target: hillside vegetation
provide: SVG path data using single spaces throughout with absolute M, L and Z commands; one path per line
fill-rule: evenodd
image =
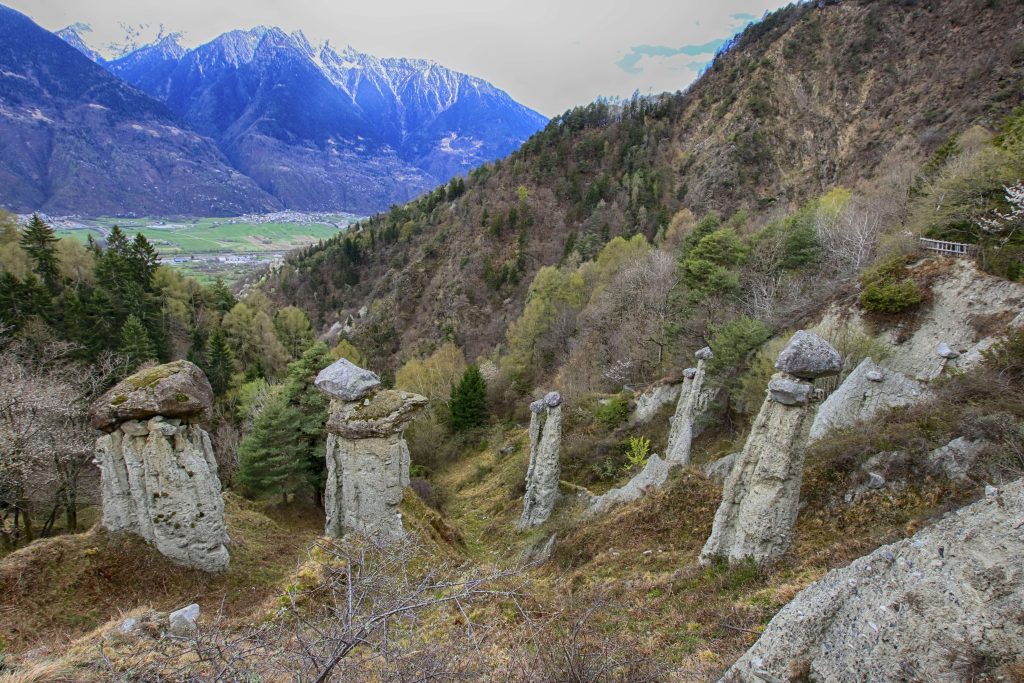
M 9 223 L 0 231 L 1 365 L 25 400 L 38 401 L 48 430 L 28 440 L 34 469 L 0 469 L 8 556 L 0 562 L 0 588 L 10 587 L 0 680 L 450 680 L 631 682 L 718 680 L 763 633 L 774 616 L 815 580 L 976 500 L 999 506 L 1006 485 L 1024 474 L 1024 110 L 1024 15 L 1018 2 L 851 1 L 792 5 L 745 29 L 687 93 L 588 105 L 560 116 L 516 153 L 297 254 L 233 296 L 157 268 L 145 237 L 82 249 L 54 239 L 41 219 L 21 233 Z M 187 355 L 206 370 L 217 398 L 210 426 L 225 483 L 232 561 L 225 576 L 201 581 L 98 529 L 32 542 L 31 523 L 75 506 L 52 492 L 60 478 L 49 460 L 65 419 L 81 428 L 83 405 L 132 366 Z M 332 449 L 361 449 L 342 412 L 376 420 L 372 402 L 385 394 L 425 406 L 406 431 L 409 473 L 400 431 L 387 431 L 389 460 L 410 483 L 385 512 L 409 533 L 387 544 L 355 534 L 312 539 L 323 501 L 329 414 Z M 754 466 L 742 458 L 772 451 L 761 480 L 786 479 L 795 520 L 791 543 L 767 558 L 700 558 L 720 505 Z M 949 633 L 947 666 L 906 680 L 1018 681 L 1024 668 L 1019 653 L 987 652 L 984 633 Z M 668 449 L 686 390 L 692 448 L 637 498 L 595 511 L 596 496 L 630 484 Z M 339 357 L 379 373 L 382 387 L 330 400 L 313 385 L 318 371 Z M 799 329 L 828 356 L 828 371 L 778 376 L 775 359 Z M 878 370 L 836 415 L 846 420 L 813 441 L 807 436 L 816 413 L 871 361 Z M 534 527 L 518 526 L 542 449 L 547 451 L 551 514 Z M 169 637 L 166 611 L 196 600 L 204 610 L 197 632 Z M 919 236 L 968 242 L 971 253 L 957 259 L 922 251 Z M 972 575 L 1011 590 L 1023 586 L 1018 568 L 983 566 Z M 797 408 L 765 392 L 773 376 L 807 392 Z M 893 630 L 926 615 L 908 585 Z M 867 395 L 905 386 L 907 395 L 864 417 Z M 814 662 L 794 659 L 781 681 L 814 681 Z M 771 433 L 757 416 L 783 410 L 789 426 Z M 78 428 L 76 453 L 59 453 L 81 465 L 91 431 Z M 40 386 L 57 386 L 74 398 L 58 410 Z M 136 295 L 104 316 L 98 303 L 123 291 Z M 64 301 L 82 301 L 82 319 L 65 312 Z M 969 442 L 971 457 L 949 455 L 956 442 Z M 913 665 L 890 661 L 895 680 Z M 945 545 L 934 562 L 961 557 Z M 65 348 L 69 360 L 34 353 Z M 724 485 L 705 466 L 729 473 Z M 111 331 L 97 336 L 89 319 Z
M 812 3 L 779 10 L 740 34 L 687 92 L 640 99 L 619 108 L 595 103 L 555 118 L 511 157 L 476 170 L 463 183 L 454 183 L 367 221 L 360 235 L 335 239 L 301 253 L 267 279 L 262 288 L 277 301 L 299 304 L 320 330 L 367 305 L 372 314 L 361 332 L 362 347 L 380 366 L 395 370 L 403 359 L 429 351 L 448 338 L 458 343 L 472 359 L 502 343 L 507 326 L 522 313 L 531 283 L 539 268 L 592 258 L 611 237 L 642 235 L 650 242 L 679 231 L 685 210 L 698 217 L 715 210 L 724 217 L 743 211 L 734 228 L 749 233 L 837 186 L 845 186 L 889 223 L 894 194 L 899 214 L 916 170 L 937 152 L 939 164 L 956 148 L 955 138 L 977 124 L 994 131 L 1021 100 L 1022 31 L 1016 3 L 978 1 L 923 3 L 895 1 L 846 1 L 819 9 Z

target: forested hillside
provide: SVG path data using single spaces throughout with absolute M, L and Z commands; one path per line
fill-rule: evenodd
M 502 343 L 507 326 L 521 314 L 530 284 L 540 267 L 590 260 L 611 237 L 642 235 L 650 242 L 675 237 L 687 223 L 712 211 L 730 219 L 739 235 L 750 235 L 839 185 L 853 191 L 858 203 L 882 214 L 903 212 L 905 200 L 889 201 L 915 183 L 916 168 L 934 156 L 941 163 L 955 147 L 955 138 L 977 124 L 994 131 L 1021 100 L 1022 32 L 1016 3 L 977 1 L 927 3 L 887 0 L 798 5 L 775 12 L 728 44 L 704 76 L 685 93 L 637 99 L 620 108 L 594 103 L 559 116 L 508 159 L 476 170 L 465 182 L 438 189 L 416 201 L 370 219 L 359 232 L 302 252 L 267 279 L 262 288 L 275 300 L 299 304 L 321 330 L 367 306 L 371 315 L 361 322 L 361 345 L 383 367 L 396 368 L 400 361 L 452 338 L 473 358 Z

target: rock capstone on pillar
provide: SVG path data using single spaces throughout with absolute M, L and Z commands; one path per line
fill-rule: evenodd
M 685 465 L 689 463 L 694 429 L 694 423 L 701 406 L 706 361 L 711 360 L 714 356 L 712 351 L 708 346 L 696 352 L 697 364 L 696 368 L 689 368 L 684 371 L 684 380 L 675 414 L 670 420 L 671 424 L 666 451 L 666 461 L 673 465 L 680 464 Z
M 224 571 L 229 564 L 229 539 L 224 521 L 224 508 L 214 451 L 209 435 L 198 423 L 212 407 L 213 392 L 202 370 L 186 360 L 141 370 L 118 384 L 94 402 L 89 412 L 93 426 L 105 432 L 96 442 L 96 458 L 101 471 L 102 525 L 110 531 L 136 534 L 155 546 L 157 550 L 176 563 L 210 572 Z
M 531 420 L 529 429 L 530 449 L 530 459 L 526 480 L 526 490 L 522 515 L 517 528 L 523 530 L 540 524 L 548 519 L 559 497 L 561 422 L 561 395 L 557 392 L 550 392 L 544 398 L 530 404 Z
M 755 420 L 745 445 L 725 480 L 722 501 L 716 513 L 712 531 L 701 553 L 700 562 L 706 565 L 721 556 L 733 563 L 750 557 L 759 562 L 781 555 L 789 548 L 798 509 L 803 468 L 804 450 L 814 389 L 809 380 L 838 373 L 842 366 L 841 356 L 825 341 L 812 333 L 801 331 L 794 336 L 780 354 L 776 366 L 782 371 L 773 376 L 768 387 L 768 394 Z
M 398 509 L 409 481 L 410 455 L 403 431 L 428 401 L 425 397 L 413 393 L 380 388 L 380 380 L 375 374 L 342 359 L 321 371 L 314 384 L 331 399 L 326 450 L 327 479 L 325 491 L 326 535 L 340 537 L 350 531 L 384 539 L 394 539 L 404 535 L 402 520 Z

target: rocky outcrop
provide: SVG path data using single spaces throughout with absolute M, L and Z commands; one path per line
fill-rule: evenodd
M 321 371 L 314 384 L 332 398 L 327 428 L 329 432 L 326 447 L 327 480 L 325 489 L 326 535 L 340 537 L 349 531 L 385 539 L 400 538 L 404 533 L 399 506 L 409 482 L 410 455 L 404 436 L 404 429 L 427 403 L 427 398 L 413 393 L 378 388 L 374 375 L 342 359 Z
M 705 362 L 713 358 L 711 348 L 705 347 L 695 354 L 698 360 L 697 366 L 684 372 L 684 379 L 675 413 L 670 420 L 671 424 L 666 451 L 666 460 L 673 464 L 688 464 L 690 460 L 690 452 L 694 431 L 694 425 L 699 412 L 703 409 L 706 398 L 704 391 Z
M 683 383 L 675 381 L 660 381 L 647 389 L 637 396 L 635 408 L 630 418 L 630 424 L 644 424 L 652 420 L 662 407 L 678 400 Z
M 815 330 L 823 336 L 832 339 L 861 336 L 874 338 L 890 347 L 892 354 L 878 364 L 912 379 L 928 381 L 939 376 L 947 366 L 959 370 L 970 369 L 982 360 L 981 352 L 995 344 L 1009 329 L 1024 326 L 1024 284 L 1010 281 L 981 272 L 969 259 L 943 260 L 927 259 L 921 263 L 931 281 L 929 302 L 917 312 L 911 325 L 894 326 L 878 333 L 859 310 L 836 304 L 831 307 Z M 939 344 L 944 344 L 950 357 L 940 354 Z
M 529 430 L 530 458 L 526 479 L 526 490 L 523 503 L 523 510 L 518 526 L 520 530 L 539 525 L 549 518 L 559 498 L 561 422 L 561 395 L 557 392 L 550 392 L 542 399 L 530 404 L 531 418 Z
M 704 465 L 703 470 L 705 477 L 722 483 L 727 478 L 733 467 L 739 455 L 738 453 L 732 453 Z
M 667 480 L 672 464 L 662 459 L 656 454 L 651 454 L 643 470 L 622 487 L 612 489 L 600 496 L 592 498 L 585 514 L 589 516 L 602 513 L 608 510 L 611 506 L 636 500 L 643 496 L 648 490 L 662 486 Z
M 931 474 L 944 476 L 954 481 L 968 481 L 968 474 L 980 454 L 990 444 L 984 440 L 971 440 L 964 437 L 958 437 L 947 444 L 930 452 L 927 457 L 927 466 Z
M 798 509 L 808 418 L 813 387 L 801 378 L 781 372 L 774 375 L 769 385 L 774 388 L 766 398 L 755 420 L 745 445 L 725 480 L 722 501 L 716 513 L 712 531 L 700 555 L 701 563 L 706 564 L 721 556 L 732 562 L 750 558 L 760 562 L 780 555 L 788 549 Z M 798 332 L 783 351 L 777 364 L 813 377 L 838 370 L 835 360 L 839 355 L 827 343 L 811 333 Z
M 126 379 L 94 403 L 91 412 L 94 424 L 101 424 L 109 432 L 96 440 L 96 458 L 101 471 L 102 525 L 110 531 L 134 533 L 154 545 L 163 555 L 180 564 L 212 572 L 226 570 L 229 561 L 228 544 L 217 465 L 210 437 L 196 421 L 209 410 L 212 391 L 203 373 L 192 364 L 184 361 L 145 370 Z M 154 412 L 166 409 L 173 417 Z
M 789 680 L 795 668 L 804 670 L 807 680 L 830 681 L 970 681 L 987 664 L 1019 660 L 1024 642 L 1024 619 L 1020 619 L 1024 595 L 1024 481 L 1019 480 L 1000 490 L 990 489 L 984 499 L 947 516 L 908 539 L 881 548 L 841 569 L 834 570 L 800 593 L 774 617 L 756 643 L 720 679 L 726 683 L 758 683 Z
M 141 370 L 120 382 L 93 403 L 90 410 L 90 419 L 95 428 L 109 432 L 127 420 L 145 420 L 158 415 L 167 418 L 201 418 L 213 403 L 213 391 L 204 373 L 193 363 L 182 360 Z
M 870 419 L 886 409 L 915 404 L 930 397 L 931 393 L 925 385 L 898 372 L 880 367 L 871 358 L 865 358 L 843 382 L 820 406 L 811 427 L 810 436 L 811 440 L 818 440 L 833 430 L 845 428 Z

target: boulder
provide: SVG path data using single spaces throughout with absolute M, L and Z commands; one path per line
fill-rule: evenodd
M 106 432 L 113 432 L 121 424 L 130 420 L 146 420 L 155 416 L 196 420 L 209 413 L 213 400 L 213 391 L 203 371 L 190 361 L 181 360 L 141 370 L 121 381 L 92 404 L 89 412 L 92 426 Z
M 346 402 L 359 400 L 380 386 L 380 378 L 374 373 L 357 366 L 346 359 L 342 358 L 322 370 L 315 379 L 315 386 L 333 399 Z
M 944 342 L 938 344 L 936 351 L 938 356 L 949 360 L 958 358 L 961 354 L 954 350 L 946 343 Z
M 928 399 L 932 394 L 923 383 L 907 377 L 896 371 L 882 369 L 869 358 L 865 358 L 832 394 L 820 405 L 811 427 L 810 436 L 812 440 L 819 440 L 833 430 L 845 428 L 869 420 L 882 411 L 892 408 L 911 405 Z
M 697 368 L 687 368 L 683 370 L 683 375 L 685 379 L 692 379 L 696 376 L 697 372 Z
M 705 476 L 709 479 L 723 482 L 727 478 L 733 467 L 740 453 L 732 453 L 706 464 L 703 469 Z
M 779 355 L 775 365 L 776 369 L 802 379 L 810 379 L 837 374 L 842 371 L 843 363 L 841 355 L 827 342 L 813 332 L 802 330 L 795 333 Z
M 170 613 L 169 618 L 169 630 L 171 634 L 182 637 L 191 635 L 197 628 L 197 624 L 200 614 L 200 606 L 194 603 Z
M 561 422 L 561 399 L 557 392 L 551 392 L 544 399 L 544 412 L 531 412 L 531 421 L 529 429 L 530 451 L 530 459 L 526 479 L 526 490 L 523 502 L 523 511 L 517 527 L 522 530 L 541 524 L 549 518 L 559 498 Z M 557 401 L 549 400 L 553 395 L 558 397 Z
M 786 377 L 776 377 L 769 382 L 768 389 L 769 395 L 772 400 L 789 406 L 802 405 L 808 403 L 814 388 L 811 384 Z
M 989 443 L 984 440 L 972 440 L 962 437 L 958 437 L 942 447 L 932 450 L 927 457 L 927 466 L 932 474 L 943 475 L 954 481 L 966 481 L 970 470 L 974 464 L 978 456 Z
M 368 536 L 385 539 L 400 538 L 404 533 L 399 507 L 409 482 L 410 457 L 403 430 L 429 401 L 418 394 L 393 390 L 379 390 L 363 400 L 347 402 L 332 400 L 327 426 L 329 432 L 326 447 L 327 478 L 325 487 L 326 535 L 340 537 L 347 531 L 354 531 Z
M 547 408 L 552 408 L 560 406 L 562 402 L 562 398 L 559 392 L 553 391 L 546 394 L 543 400 L 544 404 Z
M 218 572 L 227 568 L 229 561 L 228 545 L 230 541 L 225 526 L 220 482 L 217 475 L 217 464 L 210 437 L 200 426 L 156 416 L 146 422 L 132 421 L 123 423 L 119 429 L 97 439 L 95 454 L 101 472 L 102 524 L 109 531 L 135 534 L 154 545 L 157 550 L 176 563 L 210 572 Z
M 695 353 L 695 357 L 699 360 L 707 361 L 713 359 L 714 355 L 710 347 L 704 347 Z
M 1024 632 L 1021 606 L 1024 602 L 1024 480 L 1017 480 L 999 491 L 993 489 L 984 499 L 949 515 L 907 539 L 880 548 L 845 567 L 829 572 L 822 580 L 806 588 L 777 613 L 757 641 L 721 678 L 721 683 L 758 683 L 790 680 L 794 669 L 804 669 L 804 680 L 829 681 L 970 681 L 977 675 L 978 657 L 993 663 L 1020 661 Z

